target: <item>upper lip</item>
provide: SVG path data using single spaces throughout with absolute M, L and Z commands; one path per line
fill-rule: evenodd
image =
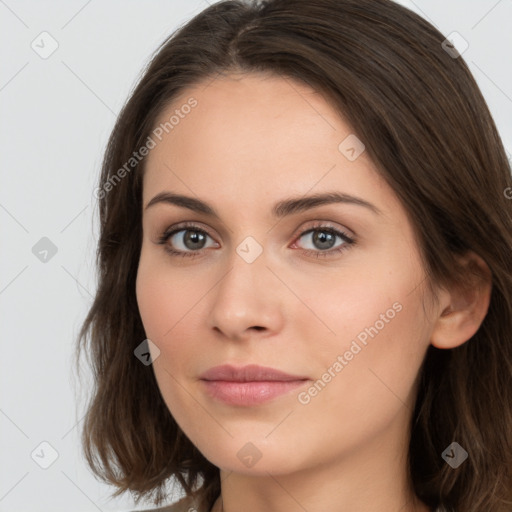
M 241 367 L 237 367 L 228 364 L 214 367 L 201 374 L 200 379 L 212 381 L 233 381 L 240 382 L 263 381 L 288 381 L 307 380 L 309 377 L 288 374 L 282 371 L 270 367 L 266 367 L 253 364 Z

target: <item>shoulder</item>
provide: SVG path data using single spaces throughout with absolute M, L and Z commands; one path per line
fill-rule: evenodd
M 185 497 L 180 500 L 172 505 L 168 505 L 164 507 L 143 510 L 141 511 L 130 511 L 133 512 L 209 512 L 203 508 L 199 508 L 198 500 L 191 497 Z

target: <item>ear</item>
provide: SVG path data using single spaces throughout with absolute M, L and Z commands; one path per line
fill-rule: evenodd
M 432 345 L 441 349 L 447 349 L 459 346 L 466 342 L 477 332 L 487 313 L 490 301 L 492 286 L 492 274 L 488 266 L 481 257 L 471 251 L 458 259 L 460 263 L 466 270 L 468 278 L 466 282 L 459 285 L 454 285 L 449 289 L 443 288 L 440 294 L 440 312 L 434 325 L 430 340 Z

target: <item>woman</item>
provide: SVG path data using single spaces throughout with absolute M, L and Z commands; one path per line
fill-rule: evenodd
M 88 340 L 96 383 L 82 431 L 85 455 L 94 473 L 117 487 L 116 495 L 129 490 L 139 499 L 150 495 L 157 506 L 167 497 L 166 483 L 178 481 L 187 496 L 177 504 L 160 510 L 214 512 L 300 511 L 509 511 L 512 506 L 512 234 L 511 175 L 504 148 L 483 97 L 462 58 L 437 30 L 416 14 L 388 0 L 273 0 L 264 2 L 222 1 L 204 10 L 162 44 L 121 113 L 109 141 L 97 194 L 100 208 L 99 277 L 97 295 L 81 330 L 78 354 Z

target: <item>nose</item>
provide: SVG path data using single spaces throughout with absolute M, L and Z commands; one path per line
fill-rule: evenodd
M 284 292 L 282 284 L 268 267 L 264 251 L 254 262 L 248 263 L 234 251 L 228 263 L 229 267 L 211 293 L 212 304 L 209 315 L 209 326 L 229 339 L 240 341 L 255 336 L 265 337 L 279 331 L 283 325 L 283 304 Z

